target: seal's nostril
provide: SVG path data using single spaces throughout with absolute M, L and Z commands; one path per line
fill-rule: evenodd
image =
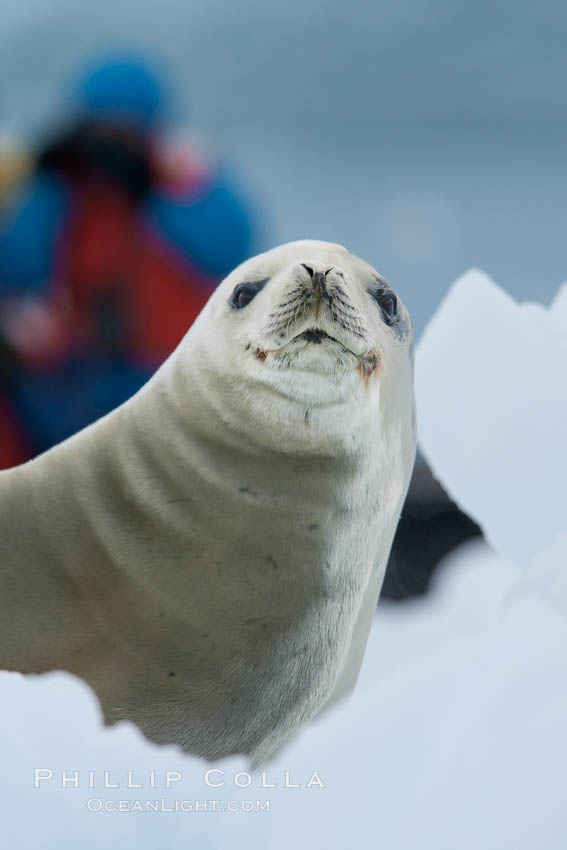
M 332 268 L 327 269 L 324 274 L 325 274 L 325 277 L 332 271 L 334 270 L 334 267 L 330 267 Z
M 314 270 L 309 266 L 303 263 L 302 262 L 302 267 L 306 269 L 306 270 L 309 274 L 311 278 L 313 278 Z

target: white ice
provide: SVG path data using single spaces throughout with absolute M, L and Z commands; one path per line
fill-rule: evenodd
M 491 546 L 525 566 L 567 527 L 567 284 L 561 288 L 549 309 L 536 303 L 519 304 L 485 274 L 474 269 L 457 280 L 426 329 L 418 349 L 416 386 L 421 444 L 438 477 L 465 510 L 481 523 Z

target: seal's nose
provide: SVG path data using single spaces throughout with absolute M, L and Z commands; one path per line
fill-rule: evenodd
M 329 268 L 325 270 L 316 268 L 312 265 L 301 263 L 302 267 L 308 272 L 312 280 L 312 286 L 315 293 L 320 296 L 327 294 L 326 283 L 326 276 L 334 267 Z

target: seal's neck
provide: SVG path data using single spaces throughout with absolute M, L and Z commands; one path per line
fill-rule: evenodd
M 235 362 L 231 368 L 222 368 L 201 356 L 185 359 L 181 351 L 162 368 L 159 378 L 159 391 L 173 418 L 186 422 L 193 433 L 203 435 L 233 449 L 253 454 L 263 453 L 273 455 L 284 454 L 335 457 L 346 452 L 352 455 L 363 442 L 367 443 L 368 428 L 377 433 L 381 426 L 380 383 L 365 384 L 355 373 L 338 377 L 305 371 L 277 370 L 254 364 Z

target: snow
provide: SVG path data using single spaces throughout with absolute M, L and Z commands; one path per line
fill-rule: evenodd
M 429 461 L 454 498 L 481 523 L 493 548 L 471 543 L 446 559 L 430 597 L 401 606 L 380 605 L 356 694 L 308 728 L 266 770 L 265 782 L 279 787 L 263 788 L 261 775 L 250 776 L 250 787 L 236 788 L 235 781 L 247 781 L 247 766 L 241 758 L 217 764 L 211 781 L 225 780 L 223 788 L 208 787 L 204 774 L 211 767 L 168 748 L 154 748 L 129 724 L 103 730 L 96 700 L 84 684 L 61 672 L 38 678 L 0 673 L 4 726 L 0 786 L 3 842 L 6 846 L 159 848 L 176 847 L 287 850 L 291 847 L 380 847 L 386 850 L 534 850 L 563 850 L 567 825 L 564 792 L 567 779 L 567 577 L 567 515 L 562 515 L 567 401 L 560 375 L 567 365 L 567 287 L 563 287 L 550 308 L 517 304 L 482 272 L 472 271 L 458 280 L 431 323 L 417 352 L 417 383 L 422 444 Z M 171 809 L 175 800 L 218 800 L 219 812 L 143 812 L 89 811 L 88 801 L 161 800 Z M 225 812 L 229 801 L 269 800 L 271 811 Z M 51 769 L 53 777 L 33 782 L 35 768 Z M 78 787 L 60 787 L 77 770 Z M 166 771 L 182 775 L 167 788 Z M 119 788 L 104 788 L 104 771 Z M 132 781 L 143 788 L 127 788 L 127 770 Z
M 519 304 L 485 274 L 474 269 L 457 280 L 428 326 L 420 343 L 416 374 L 418 415 L 422 448 L 437 475 L 462 508 L 481 524 L 491 546 L 525 566 L 564 529 L 567 473 L 567 397 L 564 377 L 567 361 L 567 285 L 563 286 L 549 309 L 534 303 Z

